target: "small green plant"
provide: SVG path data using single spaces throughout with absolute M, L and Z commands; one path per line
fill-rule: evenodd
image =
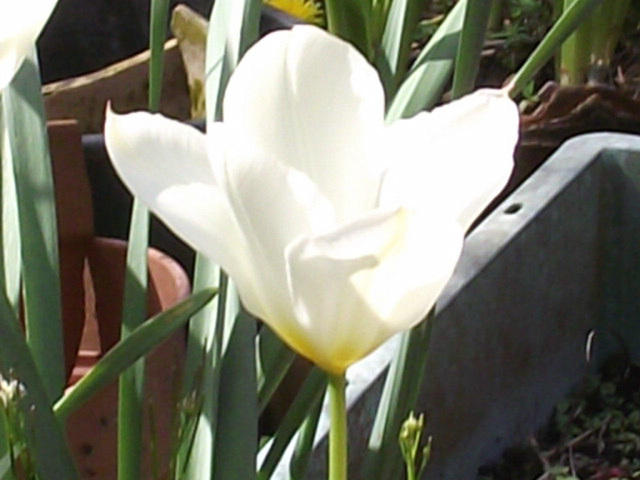
M 420 478 L 427 464 L 431 454 L 432 436 L 428 437 L 426 442 L 423 446 L 424 415 L 420 414 L 417 419 L 412 411 L 403 424 L 400 431 L 399 438 L 400 447 L 406 468 L 407 480 L 415 480 Z

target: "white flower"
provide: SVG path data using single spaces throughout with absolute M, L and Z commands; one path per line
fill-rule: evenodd
M 511 172 L 518 125 L 516 105 L 501 91 L 483 90 L 431 112 L 387 126 L 383 124 L 384 96 L 377 73 L 353 47 L 317 28 L 302 26 L 268 35 L 247 52 L 229 82 L 224 101 L 224 122 L 214 124 L 206 136 L 189 127 L 154 114 L 136 113 L 120 116 L 108 111 L 105 129 L 107 146 L 115 168 L 129 188 L 184 240 L 222 266 L 236 283 L 244 306 L 274 329 L 291 347 L 331 373 L 341 373 L 392 335 L 416 325 L 430 309 L 452 273 L 460 253 L 465 229 L 505 184 Z
M 15 379 L 6 380 L 1 374 L 0 377 L 0 407 L 7 408 L 17 400 L 25 395 L 25 391 L 24 386 L 19 382 Z
M 3 0 L 5 4 L 0 19 L 0 91 L 7 86 L 29 52 L 47 21 L 58 0 Z

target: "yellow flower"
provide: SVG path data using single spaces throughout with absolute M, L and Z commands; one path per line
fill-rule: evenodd
M 310 0 L 264 0 L 265 4 L 285 12 L 308 23 L 319 25 L 323 24 L 323 18 L 322 11 L 314 1 Z

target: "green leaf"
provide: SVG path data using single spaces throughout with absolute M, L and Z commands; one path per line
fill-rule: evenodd
M 258 431 L 257 398 L 255 352 L 256 320 L 242 310 L 236 317 L 222 362 L 219 402 L 212 480 L 250 480 L 256 478 L 255 459 L 257 451 Z
M 460 0 L 449 13 L 442 24 L 423 49 L 411 68 L 407 76 L 395 96 L 387 112 L 386 120 L 389 124 L 398 119 L 411 117 L 423 110 L 433 107 L 440 98 L 451 76 L 458 48 L 467 0 Z
M 2 121 L 2 101 L 0 92 L 0 158 L 1 162 L 0 178 L 1 201 L 2 206 L 0 212 L 0 225 L 2 246 L 0 250 L 0 287 L 6 294 L 10 304 L 17 316 L 19 311 L 21 284 L 21 259 L 20 228 L 15 180 L 11 147 L 9 143 L 9 133 L 7 129 L 7 123 Z
M 144 374 L 144 359 L 142 359 L 121 375 L 119 385 L 118 418 L 118 480 L 136 480 L 140 477 L 141 465 Z M 138 199 L 134 197 L 130 226 L 126 263 L 125 284 L 121 338 L 125 338 L 139 326 L 146 318 L 147 300 L 147 278 L 148 274 L 147 255 L 149 240 L 149 211 Z M 162 87 L 162 78 L 164 59 L 164 41 L 166 37 L 166 30 L 169 4 L 168 0 L 151 0 L 150 45 L 151 53 L 149 75 L 149 109 L 154 112 L 159 109 Z
M 207 40 L 206 67 L 205 65 L 206 80 L 207 123 L 222 119 L 222 101 L 227 83 L 231 74 L 239 62 L 243 54 L 258 38 L 261 0 L 215 0 L 210 19 Z
M 390 366 L 381 397 L 369 442 L 369 449 L 365 461 L 365 474 L 363 478 L 400 478 L 402 462 L 397 442 L 402 423 L 415 407 L 424 375 L 434 317 L 433 309 L 425 320 L 408 332 L 403 333 L 399 351 Z
M 259 412 L 263 411 L 289 369 L 295 357 L 295 353 L 269 328 L 265 325 L 261 330 L 257 338 L 257 344 L 259 357 L 258 374 L 258 400 Z
M 294 435 L 308 416 L 310 412 L 314 411 L 321 404 L 327 384 L 327 374 L 314 366 L 303 384 L 294 401 L 288 409 L 274 436 L 272 441 L 268 444 L 269 450 L 260 468 L 258 475 L 258 479 L 263 480 L 268 480 L 277 466 L 282 456 Z
M 14 170 L 18 207 L 22 255 L 24 311 L 28 343 L 50 399 L 56 399 L 62 394 L 66 381 L 63 346 L 58 250 L 55 198 L 44 113 L 39 73 L 34 50 L 25 61 L 9 86 L 3 91 L 2 98 L 3 113 Z
M 35 467 L 39 480 L 75 480 L 80 478 L 75 468 L 61 425 L 55 417 L 50 406 L 51 402 L 47 394 L 30 349 L 27 345 L 15 314 L 4 293 L 0 292 L 0 336 L 2 343 L 0 350 L 0 372 L 5 376 L 16 379 L 24 385 L 26 395 L 21 404 L 26 425 L 26 439 L 30 452 L 35 459 Z M 0 479 L 5 476 L 10 465 L 4 458 L 0 463 Z
M 467 6 L 465 12 L 465 16 L 456 58 L 452 91 L 452 95 L 454 99 L 458 98 L 471 92 L 475 86 L 475 81 L 479 67 L 480 59 L 485 40 L 489 20 L 492 10 L 492 0 L 467 0 Z
M 509 92 L 510 96 L 514 97 L 519 94 L 535 75 L 552 57 L 556 51 L 577 27 L 602 0 L 577 0 L 568 8 L 562 14 L 515 75 L 506 87 Z
M 309 413 L 299 431 L 294 451 L 290 461 L 289 470 L 291 479 L 300 479 L 305 478 L 306 472 L 313 448 L 318 424 L 322 408 L 322 401 L 320 401 Z
M 328 30 L 333 34 L 349 42 L 355 47 L 369 60 L 373 59 L 375 46 L 372 44 L 371 27 L 372 10 L 370 1 L 356 0 L 325 0 L 324 4 L 326 13 Z
M 214 283 L 219 285 L 218 302 L 212 304 L 192 319 L 190 326 L 190 335 L 188 349 L 188 370 L 185 379 L 185 394 L 197 399 L 198 408 L 192 419 L 187 419 L 187 423 L 192 420 L 194 425 L 192 434 L 183 439 L 179 447 L 176 477 L 186 480 L 208 480 L 213 478 L 214 456 L 218 423 L 220 385 L 222 358 L 225 347 L 225 337 L 228 338 L 239 310 L 239 305 L 234 286 L 230 284 L 226 275 L 202 256 L 197 257 L 195 283 L 204 285 Z M 196 327 L 201 322 L 202 328 Z
M 424 3 L 422 0 L 393 0 L 389 12 L 386 18 L 386 24 L 379 49 L 376 54 L 376 67 L 379 73 L 387 94 L 387 98 L 392 98 L 402 77 L 406 72 L 413 35 Z
M 54 411 L 58 419 L 63 421 L 74 411 L 95 395 L 100 390 L 118 377 L 128 367 L 161 343 L 179 328 L 186 324 L 190 317 L 202 309 L 216 294 L 216 290 L 211 288 L 197 292 L 173 307 L 151 318 L 143 323 L 124 339 L 119 342 L 106 353 L 102 359 L 55 404 Z

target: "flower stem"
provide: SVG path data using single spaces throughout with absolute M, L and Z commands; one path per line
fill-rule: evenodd
M 344 374 L 329 374 L 329 383 L 330 411 L 331 425 L 329 443 L 329 480 L 347 480 L 347 417 L 345 393 L 346 381 Z

